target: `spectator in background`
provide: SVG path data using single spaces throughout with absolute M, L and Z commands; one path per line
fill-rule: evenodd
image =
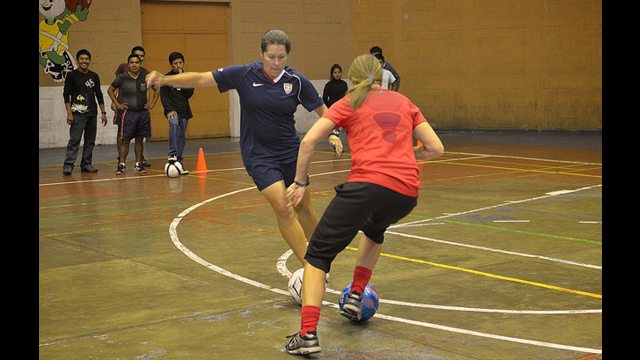
M 343 98 L 348 89 L 348 85 L 342 78 L 342 67 L 338 64 L 334 64 L 331 68 L 331 77 L 329 81 L 325 86 L 323 92 L 322 98 L 327 108 L 330 108 L 332 104 Z
M 142 46 L 138 45 L 132 48 L 131 53 L 136 55 L 140 58 L 141 64 L 140 71 L 143 77 L 143 78 L 150 72 L 142 66 L 145 56 L 145 50 Z M 115 72 L 116 77 L 129 71 L 128 63 L 121 63 L 118 67 Z M 136 148 L 143 152 L 144 144 L 144 138 L 134 140 Z M 120 122 L 116 119 L 118 115 L 118 111 L 113 102 L 111 107 L 114 112 L 113 124 L 120 124 Z M 143 153 L 142 158 L 142 162 L 143 166 L 152 166 L 146 160 Z M 117 100 L 121 103 L 124 101 L 119 91 L 116 92 Z M 117 146 L 119 147 L 121 139 L 117 135 Z M 120 133 L 120 129 L 118 126 L 118 134 Z M 160 95 L 159 91 L 156 95 Z M 119 162 L 121 160 L 118 158 Z M 137 142 L 140 141 L 140 144 Z M 153 102 L 157 101 L 157 99 Z
M 401 78 L 400 76 L 390 63 L 389 63 L 385 61 L 385 63 L 383 69 L 389 70 L 394 76 L 396 79 L 395 91 L 399 91 Z M 382 55 L 382 50 L 379 46 L 375 46 L 370 49 L 370 54 L 374 55 L 378 54 Z
M 97 131 L 97 109 L 99 104 L 102 114 L 101 119 L 104 127 L 107 122 L 103 94 L 100 88 L 100 79 L 98 74 L 89 70 L 91 55 L 87 49 L 81 49 L 77 53 L 78 68 L 70 72 L 66 77 L 63 91 L 63 95 L 67 112 L 67 122 L 70 126 L 69 133 L 70 137 L 63 166 L 63 175 L 71 175 L 76 160 L 81 139 L 84 132 L 84 141 L 81 165 L 81 171 L 93 173 L 99 171 L 92 167 L 92 151 L 94 147 Z
M 160 90 L 161 96 L 161 101 L 164 108 L 164 113 L 168 120 L 169 124 L 169 141 L 168 162 L 179 162 L 181 165 L 181 175 L 189 174 L 189 171 L 185 169 L 183 161 L 183 151 L 186 144 L 186 132 L 189 119 L 193 117 L 189 102 L 189 98 L 194 94 L 194 88 L 185 88 L 177 86 L 162 86 Z M 176 75 L 184 72 L 184 56 L 178 52 L 172 52 L 169 56 L 169 62 L 172 69 L 166 74 L 167 76 Z
M 141 72 L 141 60 L 139 56 L 135 54 L 131 54 L 128 58 L 128 71 L 116 77 L 107 90 L 109 96 L 117 108 L 118 115 L 117 119 L 119 128 L 118 136 L 121 140 L 118 144 L 119 159 L 117 168 L 116 175 L 124 175 L 126 167 L 125 164 L 127 156 L 129 152 L 129 146 L 132 139 L 136 138 L 135 153 L 136 162 L 134 169 L 136 173 L 146 173 L 142 161 L 142 138 L 147 137 L 151 137 L 151 127 L 149 111 L 154 107 L 159 97 L 159 89 L 153 86 L 154 96 L 152 101 L 148 103 L 147 88 L 145 77 Z M 116 90 L 121 94 L 123 98 L 122 102 L 117 100 Z
M 382 68 L 383 76 L 381 87 L 384 89 L 392 90 L 397 91 L 396 88 L 397 79 L 395 77 L 389 70 L 384 69 L 385 59 L 383 55 L 381 54 L 375 54 L 374 56 L 377 58 Z

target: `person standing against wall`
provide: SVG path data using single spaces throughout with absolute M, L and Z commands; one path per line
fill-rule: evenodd
M 348 90 L 348 85 L 342 78 L 342 67 L 338 64 L 334 64 L 331 68 L 331 75 L 329 82 L 326 83 L 323 92 L 322 98 L 328 109 L 333 104 L 342 98 Z
M 189 102 L 194 92 L 194 88 L 184 88 L 176 86 L 162 86 L 160 89 L 161 97 L 161 101 L 164 108 L 164 113 L 168 120 L 169 124 L 169 141 L 168 162 L 179 162 L 181 165 L 181 175 L 189 174 L 189 171 L 185 169 L 183 161 L 183 153 L 186 143 L 186 132 L 189 119 L 193 117 Z M 172 69 L 165 76 L 177 75 L 184 72 L 184 55 L 178 52 L 172 52 L 169 56 L 169 63 Z
M 99 171 L 92 166 L 92 152 L 95 145 L 97 130 L 97 108 L 100 107 L 103 126 L 107 123 L 103 94 L 100 88 L 100 79 L 98 74 L 90 70 L 91 56 L 90 52 L 84 48 L 77 52 L 76 57 L 78 64 L 78 68 L 69 73 L 65 80 L 63 95 L 67 112 L 67 122 L 70 126 L 69 132 L 70 138 L 67 145 L 67 150 L 63 166 L 63 175 L 71 175 L 76 160 L 81 139 L 84 132 L 84 140 L 81 164 L 81 171 L 93 173 Z
M 142 161 L 142 141 L 144 137 L 151 137 L 151 127 L 149 111 L 154 107 L 159 95 L 159 91 L 154 87 L 154 96 L 152 101 L 148 104 L 147 91 L 147 85 L 145 81 L 145 77 L 140 73 L 141 61 L 139 55 L 131 54 L 128 58 L 129 71 L 116 77 L 108 89 L 108 94 L 115 104 L 118 111 L 119 132 L 118 135 L 121 141 L 118 145 L 119 158 L 116 175 L 123 175 L 126 170 L 126 160 L 129 150 L 129 146 L 132 139 L 136 138 L 135 155 L 136 161 L 134 171 L 140 173 L 146 173 Z M 118 101 L 115 92 L 117 89 L 122 95 L 122 102 Z
M 139 56 L 141 63 L 140 71 L 144 78 L 149 72 L 142 64 L 143 64 L 145 56 L 145 50 L 142 46 L 138 45 L 132 48 L 131 53 Z M 135 145 L 142 153 L 142 162 L 143 166 L 151 166 L 151 164 L 147 162 L 144 156 L 144 138 L 140 139 L 141 140 L 135 139 Z M 129 71 L 128 63 L 121 63 L 118 67 L 115 72 L 116 77 Z M 113 102 L 111 107 L 115 114 L 113 119 L 114 124 L 118 124 L 117 120 L 118 112 Z M 123 99 L 119 92 L 117 92 L 117 97 L 118 101 L 122 103 Z M 120 137 L 117 136 L 117 144 L 120 145 Z M 120 129 L 118 129 L 118 133 L 120 133 Z M 137 143 L 140 141 L 140 144 Z M 158 96 L 160 95 L 158 92 Z
M 399 91 L 401 78 L 397 71 L 395 70 L 391 64 L 385 61 L 384 64 L 383 69 L 385 69 L 391 72 L 396 79 L 395 90 L 395 91 Z M 375 46 L 370 49 L 370 54 L 374 55 L 378 54 L 382 55 L 382 50 L 379 46 Z
M 397 81 L 397 80 L 391 71 L 384 69 L 385 61 L 384 55 L 376 53 L 378 54 L 373 55 L 376 57 L 380 63 L 382 67 L 383 77 L 381 85 L 382 88 L 385 89 L 397 91 L 396 87 Z

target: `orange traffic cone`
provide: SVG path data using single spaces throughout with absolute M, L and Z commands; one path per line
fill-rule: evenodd
M 200 148 L 197 162 L 196 172 L 208 172 L 207 167 L 204 155 L 203 150 L 204 149 Z

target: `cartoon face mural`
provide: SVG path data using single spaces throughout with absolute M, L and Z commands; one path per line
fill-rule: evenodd
M 68 33 L 69 27 L 79 21 L 86 21 L 91 0 L 78 1 L 76 0 L 39 0 L 39 12 L 46 17 L 46 20 L 42 20 L 39 25 L 39 62 L 44 68 L 44 73 L 50 75 L 54 82 L 62 82 L 65 80 L 67 73 L 75 69 L 77 65 L 73 55 L 69 52 Z M 70 8 L 75 6 L 75 10 Z

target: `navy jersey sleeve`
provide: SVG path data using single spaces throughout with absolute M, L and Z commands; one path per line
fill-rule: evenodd
M 317 91 L 311 82 L 305 77 L 299 74 L 296 74 L 300 77 L 301 83 L 301 87 L 300 91 L 299 100 L 304 107 L 310 112 L 322 106 L 324 103 L 321 96 Z
M 250 69 L 245 65 L 234 65 L 213 71 L 212 72 L 215 80 L 218 85 L 218 90 L 222 93 L 232 89 L 236 89 L 239 85 L 242 79 L 246 73 Z

